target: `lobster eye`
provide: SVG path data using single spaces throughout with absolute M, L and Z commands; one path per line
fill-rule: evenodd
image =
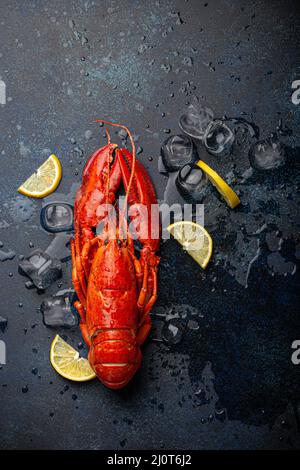
M 122 246 L 122 242 L 119 238 L 117 241 L 118 246 L 121 247 Z
M 108 245 L 109 240 L 107 237 L 104 241 L 104 245 Z

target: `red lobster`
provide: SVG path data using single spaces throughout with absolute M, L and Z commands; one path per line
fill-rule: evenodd
M 157 298 L 157 268 L 160 260 L 156 253 L 159 248 L 159 237 L 160 229 L 154 231 L 159 235 L 153 239 L 149 234 L 153 223 L 160 225 L 156 195 L 151 179 L 142 164 L 136 160 L 135 146 L 129 129 L 125 126 L 101 120 L 98 122 L 122 128 L 128 133 L 132 147 L 132 155 L 128 150 L 110 142 L 110 137 L 107 130 L 108 143 L 93 154 L 87 162 L 83 171 L 82 183 L 76 194 L 75 205 L 75 239 L 71 240 L 72 262 L 72 279 L 78 298 L 75 304 L 81 318 L 80 326 L 83 337 L 89 348 L 88 359 L 97 376 L 103 384 L 112 389 L 122 389 L 130 380 L 141 365 L 142 356 L 140 347 L 146 339 L 151 328 L 150 312 Z M 133 223 L 136 217 L 135 209 L 143 206 L 146 210 L 140 220 L 138 239 L 142 247 L 139 258 L 136 254 L 132 234 L 129 230 L 125 211 L 128 207 L 129 220 Z M 117 232 L 113 234 L 108 219 L 109 207 L 116 208 L 116 193 L 123 184 L 126 194 L 123 208 L 117 207 L 119 222 Z M 104 223 L 103 229 L 98 234 L 100 222 Z M 143 230 L 143 225 L 147 226 L 147 230 Z

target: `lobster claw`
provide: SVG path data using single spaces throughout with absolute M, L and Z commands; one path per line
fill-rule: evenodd
M 154 253 L 159 249 L 160 237 L 159 209 L 153 184 L 147 172 L 142 164 L 138 160 L 135 163 L 135 176 L 128 195 L 129 211 L 129 217 L 131 221 L 131 228 L 134 229 L 135 234 L 146 250 L 145 251 Z M 121 148 L 116 150 L 116 158 L 119 162 L 123 182 L 126 192 L 128 188 L 133 158 L 132 154 L 126 149 Z
M 115 159 L 110 170 L 111 161 L 113 160 L 113 153 L 118 145 L 110 143 L 95 152 L 88 161 L 84 167 L 82 179 L 82 184 L 77 193 L 75 201 L 75 226 L 76 238 L 78 241 L 77 250 L 81 251 L 85 243 L 89 240 L 95 238 L 91 227 L 96 227 L 100 220 L 97 210 L 104 203 L 112 204 L 115 199 L 115 194 L 120 183 L 121 175 L 118 162 Z M 109 177 L 109 185 L 106 183 Z

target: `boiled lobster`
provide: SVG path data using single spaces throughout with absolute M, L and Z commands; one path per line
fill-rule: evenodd
M 133 152 L 111 143 L 109 133 L 106 129 L 108 143 L 93 154 L 87 162 L 83 171 L 82 182 L 75 197 L 74 216 L 75 239 L 71 240 L 72 264 L 72 280 L 78 299 L 75 304 L 81 319 L 80 326 L 83 337 L 89 348 L 88 359 L 97 376 L 103 384 L 112 389 L 122 389 L 130 380 L 141 365 L 142 356 L 140 347 L 146 339 L 151 328 L 150 312 L 157 298 L 157 273 L 159 258 L 156 254 L 159 248 L 159 217 L 156 195 L 151 179 L 142 164 L 136 160 L 135 144 L 128 127 L 98 119 L 98 122 L 124 129 L 128 134 Z M 120 188 L 126 190 L 123 207 L 118 204 L 116 195 Z M 119 226 L 113 231 L 111 222 L 113 211 L 115 207 Z M 141 248 L 139 254 L 136 246 L 138 242 Z M 128 218 L 126 214 L 128 208 Z

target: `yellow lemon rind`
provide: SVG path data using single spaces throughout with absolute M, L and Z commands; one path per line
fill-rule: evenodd
M 203 161 L 199 160 L 196 164 L 205 172 L 212 183 L 225 200 L 229 206 L 233 209 L 240 204 L 240 200 L 236 193 L 232 189 L 221 177 L 219 174 Z

